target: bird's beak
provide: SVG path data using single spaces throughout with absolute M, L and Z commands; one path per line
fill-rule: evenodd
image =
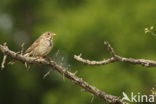
M 51 35 L 52 37 L 56 35 L 57 34 L 53 33 Z

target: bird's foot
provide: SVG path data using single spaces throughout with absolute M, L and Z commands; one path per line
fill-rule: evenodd
M 48 61 L 51 61 L 53 59 L 49 58 L 51 57 L 45 56 L 43 58 Z
M 40 60 L 40 61 L 44 59 L 42 56 L 36 56 L 36 58 L 35 56 L 36 60 Z

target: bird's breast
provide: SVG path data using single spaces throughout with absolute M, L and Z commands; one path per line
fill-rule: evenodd
M 48 40 L 50 41 L 50 46 L 54 45 L 53 44 L 53 40 L 52 39 Z
M 39 48 L 38 46 L 38 54 L 40 54 L 42 56 L 47 55 L 51 50 L 53 46 L 53 41 L 51 40 L 42 40 L 40 44 L 41 44 Z

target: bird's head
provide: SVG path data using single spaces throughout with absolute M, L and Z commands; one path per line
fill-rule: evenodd
M 42 35 L 45 37 L 49 39 L 52 39 L 56 34 L 52 32 L 46 32 Z

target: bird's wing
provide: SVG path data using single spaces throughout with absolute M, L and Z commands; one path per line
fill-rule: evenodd
M 42 38 L 40 37 L 27 49 L 25 53 L 28 53 L 32 51 L 32 49 L 33 51 L 35 47 L 36 48 L 39 44 L 39 43 Z

